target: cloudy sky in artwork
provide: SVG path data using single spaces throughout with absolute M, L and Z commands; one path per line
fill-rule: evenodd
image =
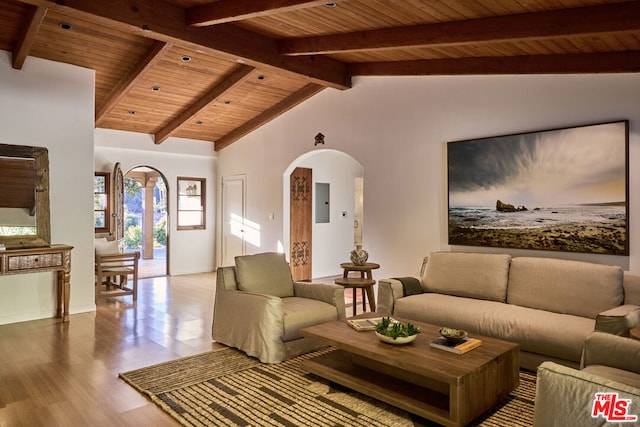
M 611 123 L 567 129 L 448 143 L 448 178 L 450 207 L 495 206 L 497 200 L 517 206 L 523 205 L 529 208 L 591 203 L 621 202 L 626 200 L 626 122 Z

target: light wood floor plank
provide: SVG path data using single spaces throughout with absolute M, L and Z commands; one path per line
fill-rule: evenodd
M 45 319 L 0 326 L 0 426 L 22 427 L 47 426 L 175 426 L 179 425 L 142 395 L 119 379 L 118 373 L 210 350 L 221 346 L 212 342 L 210 335 L 215 284 L 215 273 L 140 280 L 138 302 L 134 306 L 130 296 L 108 299 L 98 305 L 96 312 L 71 315 L 69 324 L 61 324 L 58 319 Z

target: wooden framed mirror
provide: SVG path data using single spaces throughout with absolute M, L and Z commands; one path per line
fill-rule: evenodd
M 50 246 L 50 215 L 49 192 L 49 168 L 48 149 L 39 147 L 0 144 L 0 244 L 4 244 L 8 249 Z

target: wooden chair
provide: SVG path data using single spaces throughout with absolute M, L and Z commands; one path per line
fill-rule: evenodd
M 95 254 L 95 264 L 96 288 L 95 295 L 96 301 L 102 298 L 115 296 L 132 295 L 135 302 L 137 299 L 138 261 L 140 257 L 140 251 L 129 253 Z

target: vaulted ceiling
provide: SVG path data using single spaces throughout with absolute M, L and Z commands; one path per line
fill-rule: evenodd
M 77 65 L 96 70 L 95 127 L 153 134 L 157 145 L 173 136 L 212 142 L 218 151 L 324 89 L 349 90 L 353 76 L 388 75 L 440 75 L 640 72 L 640 1 L 572 0 L 344 0 L 334 2 L 303 0 L 0 0 L 0 49 L 12 52 L 12 67 L 18 70 L 28 67 L 30 56 Z

